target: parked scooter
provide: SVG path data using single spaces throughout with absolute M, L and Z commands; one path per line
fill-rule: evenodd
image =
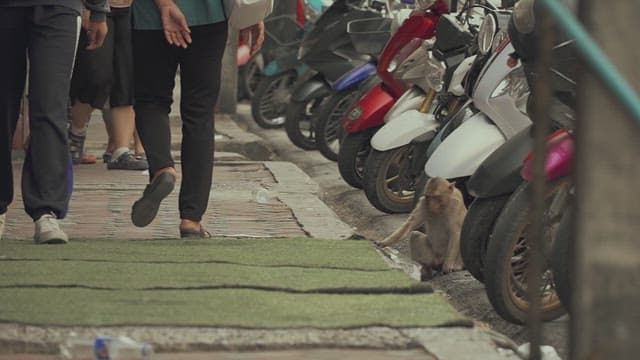
M 286 113 L 285 128 L 287 135 L 294 145 L 306 150 L 316 149 L 314 116 L 321 104 L 331 93 L 331 84 L 344 74 L 352 69 L 369 61 L 369 55 L 359 53 L 355 48 L 352 41 L 347 32 L 348 23 L 353 20 L 362 19 L 378 18 L 389 16 L 391 7 L 389 0 L 384 2 L 364 0 L 336 0 L 317 21 L 313 30 L 306 34 L 300 46 L 298 54 L 299 59 L 311 69 L 299 78 L 294 88 L 292 97 Z
M 407 85 L 395 78 L 394 73 L 400 64 L 421 45 L 422 40 L 433 38 L 439 18 L 450 10 L 445 0 L 429 0 L 419 2 L 420 10 L 416 12 L 404 22 L 386 45 L 380 57 L 377 68 L 377 73 L 382 82 L 367 92 L 348 112 L 342 121 L 342 127 L 344 135 L 340 143 L 338 158 L 338 168 L 343 179 L 350 185 L 356 188 L 362 188 L 362 176 L 364 168 L 364 163 L 370 151 L 370 140 L 376 130 L 384 124 L 384 117 L 397 99 L 405 92 Z
M 436 30 L 437 36 L 432 48 L 427 45 L 420 48 L 402 65 L 399 73 L 415 77 L 416 70 L 421 70 L 422 81 L 415 81 L 413 87 L 399 99 L 387 115 L 385 125 L 377 131 L 371 140 L 372 149 L 366 161 L 363 177 L 363 188 L 370 203 L 380 210 L 389 213 L 409 212 L 413 207 L 414 192 L 416 188 L 416 180 L 423 171 L 427 156 L 427 148 L 439 128 L 451 118 L 464 115 L 467 96 L 462 85 L 467 73 L 476 57 L 477 45 L 468 19 L 463 17 L 470 14 L 464 11 L 457 15 L 449 14 L 441 16 Z
M 238 66 L 238 99 L 252 99 L 259 83 L 263 76 L 263 72 L 265 65 L 279 55 L 279 48 L 282 42 L 286 42 L 286 38 L 292 36 L 298 36 L 296 29 L 304 27 L 306 20 L 304 16 L 305 8 L 310 7 L 309 0 L 296 0 L 296 13 L 288 13 L 290 10 L 288 0 L 275 2 L 273 12 L 265 20 L 265 41 L 260 51 L 252 56 L 250 56 L 250 47 L 243 39 L 239 39 L 237 54 Z
M 529 307 L 525 292 L 529 278 L 526 272 L 529 256 L 527 242 L 529 228 L 530 188 L 532 157 L 526 155 L 531 149 L 530 130 L 525 129 L 488 157 L 468 181 L 468 190 L 476 197 L 467 214 L 461 233 L 461 250 L 466 268 L 477 278 L 485 283 L 488 297 L 499 315 L 508 321 L 521 324 L 525 321 Z M 550 183 L 546 198 L 548 206 L 545 216 L 545 231 L 549 241 L 544 251 L 548 260 L 550 256 L 550 250 L 564 245 L 566 255 L 566 244 L 554 244 L 558 233 L 566 237 L 566 230 L 559 230 L 568 220 L 560 221 L 571 203 L 573 188 L 569 175 L 573 149 L 573 141 L 569 132 L 574 122 L 572 109 L 575 97 L 575 53 L 571 41 L 563 41 L 554 47 L 553 76 L 552 84 L 554 97 L 550 112 L 555 127 L 560 129 L 549 137 L 545 174 Z M 524 18 L 531 19 L 529 32 L 518 32 L 512 20 L 509 32 L 517 54 L 521 59 L 529 84 L 533 87 L 535 60 L 533 29 L 533 1 L 523 0 L 520 4 L 513 19 Z M 543 275 L 542 302 L 541 316 L 543 320 L 553 320 L 564 313 L 557 289 L 556 280 L 563 278 L 566 290 L 566 277 L 556 276 L 547 266 Z M 521 159 L 526 156 L 524 165 Z
M 321 154 L 330 160 L 337 161 L 340 140 L 342 133 L 340 125 L 346 113 L 360 96 L 374 86 L 381 82 L 376 75 L 377 61 L 384 47 L 389 40 L 394 23 L 400 23 L 404 21 L 403 14 L 410 14 L 405 11 L 397 11 L 392 23 L 388 18 L 356 20 L 349 22 L 347 31 L 357 51 L 371 56 L 371 61 L 356 68 L 345 74 L 332 84 L 333 93 L 322 105 L 315 120 L 316 130 L 316 145 Z
M 304 34 L 312 29 L 313 23 L 300 15 L 305 12 L 309 14 L 305 9 L 310 8 L 315 10 L 318 5 L 320 9 L 325 8 L 321 4 L 329 5 L 328 0 L 316 0 L 315 7 L 311 1 L 297 0 L 297 16 L 290 15 L 272 16 L 265 21 L 265 33 L 267 39 L 272 39 L 266 45 L 268 49 L 272 48 L 271 53 L 271 60 L 264 63 L 264 58 L 257 58 L 262 64 L 256 69 L 261 73 L 256 75 L 260 77 L 251 100 L 252 115 L 257 124 L 264 128 L 276 128 L 284 125 L 286 108 L 289 102 L 293 85 L 298 77 L 308 69 L 297 57 L 297 51 Z

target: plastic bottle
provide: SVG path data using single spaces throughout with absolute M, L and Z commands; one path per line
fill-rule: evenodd
M 72 337 L 60 346 L 60 355 L 61 359 L 77 360 L 148 360 L 152 358 L 153 350 L 150 344 L 137 341 L 125 336 L 112 337 L 108 336 L 99 336 L 93 339 Z
M 254 190 L 253 193 L 253 198 L 255 202 L 262 204 L 270 204 L 275 202 L 277 198 L 277 193 L 273 190 L 269 190 L 261 186 Z

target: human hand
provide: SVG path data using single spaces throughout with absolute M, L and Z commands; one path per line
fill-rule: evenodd
M 250 52 L 250 56 L 255 55 L 261 47 L 264 41 L 264 33 L 265 29 L 264 26 L 264 22 L 260 22 L 247 28 L 240 30 L 240 36 L 245 42 L 251 46 Z
M 158 6 L 161 16 L 163 29 L 164 31 L 165 37 L 169 44 L 182 47 L 183 48 L 187 48 L 192 41 L 190 34 L 190 30 L 184 15 L 177 5 L 171 0 L 156 0 L 156 5 Z
M 106 21 L 98 21 L 100 22 L 89 21 L 86 27 L 86 31 L 88 42 L 87 50 L 94 50 L 102 46 L 107 33 L 108 29 Z

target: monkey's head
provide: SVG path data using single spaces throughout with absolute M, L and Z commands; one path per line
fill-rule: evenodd
M 431 213 L 439 213 L 446 209 L 452 196 L 451 196 L 456 189 L 455 186 L 455 182 L 450 182 L 443 178 L 437 177 L 428 179 L 422 194 L 425 196 L 428 208 Z

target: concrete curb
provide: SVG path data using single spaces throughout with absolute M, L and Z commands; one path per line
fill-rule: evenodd
M 319 185 L 293 163 L 266 161 L 265 165 L 272 173 L 278 184 L 277 188 L 270 190 L 275 192 L 278 198 L 290 208 L 305 232 L 311 237 L 325 239 L 349 239 L 353 234 L 351 227 L 342 221 L 319 197 Z
M 233 115 L 225 114 L 216 114 L 216 132 L 223 136 L 215 141 L 215 151 L 233 152 L 241 154 L 249 159 L 259 161 L 273 160 L 275 156 L 274 152 L 270 145 L 263 139 L 256 135 L 241 129 L 232 118 Z
M 479 328 L 417 328 L 397 329 L 385 327 L 368 327 L 349 329 L 321 329 L 309 328 L 287 329 L 248 329 L 226 328 L 130 326 L 122 327 L 60 327 L 56 326 L 44 327 L 16 324 L 0 324 L 0 353 L 57 353 L 61 343 L 72 337 L 90 339 L 100 335 L 124 335 L 134 339 L 151 343 L 157 353 L 208 351 L 260 351 L 323 348 L 352 349 L 395 350 L 423 349 L 439 360 L 464 360 L 468 359 L 497 360 L 516 359 L 516 356 L 501 355 L 488 332 Z

